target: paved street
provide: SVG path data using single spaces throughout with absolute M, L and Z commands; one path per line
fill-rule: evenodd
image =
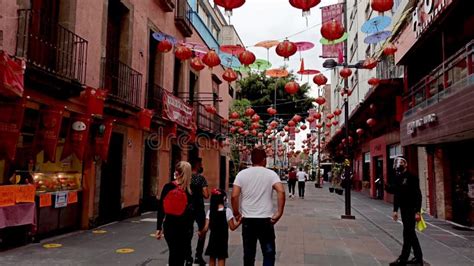
M 315 189 L 312 183 L 307 186 L 306 199 L 292 199 L 287 201 L 285 215 L 276 227 L 277 235 L 278 265 L 386 265 L 397 257 L 401 248 L 401 224 L 391 221 L 391 205 L 372 199 L 358 193 L 353 194 L 353 212 L 357 220 L 343 220 L 339 218 L 344 209 L 344 197 L 329 193 L 327 189 Z M 99 235 L 88 230 L 45 240 L 38 244 L 34 244 L 0 253 L 0 265 L 166 265 L 167 253 L 166 243 L 150 236 L 155 230 L 155 214 L 151 213 L 136 218 L 105 226 L 99 229 L 106 231 Z M 431 265 L 474 265 L 474 232 L 453 230 L 448 223 L 428 218 L 428 228 L 425 233 L 419 234 L 426 261 Z M 230 234 L 228 265 L 242 265 L 240 229 Z M 44 249 L 43 244 L 54 243 L 63 244 L 60 248 Z M 123 254 L 117 254 L 116 249 L 131 248 L 135 252 Z M 258 259 L 260 265 L 261 255 Z

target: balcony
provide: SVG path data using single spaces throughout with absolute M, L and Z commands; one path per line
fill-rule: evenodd
M 108 99 L 125 106 L 137 110 L 142 106 L 141 101 L 142 79 L 142 74 L 116 59 L 111 59 L 103 57 L 101 60 L 101 87 L 108 90 Z
M 224 125 L 222 125 L 222 120 L 223 118 L 217 114 L 212 114 L 206 111 L 204 105 L 200 103 L 196 103 L 195 107 L 197 111 L 197 121 L 196 121 L 198 129 L 215 135 L 222 135 L 227 133 L 227 127 Z
M 467 88 L 472 88 L 474 85 L 474 39 L 462 49 L 449 58 L 435 69 L 428 75 L 421 79 L 418 83 L 411 87 L 404 97 L 403 101 L 408 110 L 404 115 L 409 116 L 417 111 L 433 105 Z
M 387 57 L 383 57 L 378 63 L 377 65 L 376 72 L 376 77 L 382 80 L 387 79 L 391 79 L 402 78 L 404 75 L 404 70 L 403 66 L 399 66 L 395 65 L 393 59 L 391 59 Z
M 192 25 L 192 20 L 191 16 L 192 14 L 192 10 L 187 0 L 177 0 L 177 6 L 175 18 L 175 24 L 185 37 L 191 37 L 193 32 Z
M 160 5 L 165 12 L 172 12 L 174 10 L 175 6 L 175 1 L 177 0 L 158 0 L 159 5 Z
M 147 108 L 155 111 L 155 115 L 159 117 L 161 117 L 163 110 L 163 94 L 165 89 L 158 85 L 154 84 L 148 84 L 147 89 L 148 87 L 147 100 Z
M 16 56 L 21 57 L 26 59 L 27 65 L 25 80 L 26 85 L 31 88 L 40 90 L 45 93 L 60 98 L 67 98 L 79 95 L 83 89 L 86 79 L 87 56 L 88 42 L 73 32 L 58 24 L 50 21 L 47 17 L 41 16 L 41 12 L 28 9 L 23 9 L 18 11 L 18 23 Z

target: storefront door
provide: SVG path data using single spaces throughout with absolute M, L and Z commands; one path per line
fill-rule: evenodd
M 104 162 L 102 166 L 100 189 L 99 216 L 98 220 L 99 224 L 104 224 L 118 220 L 120 218 L 121 204 L 121 194 L 122 172 L 123 147 L 124 139 L 123 134 L 113 132 L 111 137 L 109 155 L 107 162 Z
M 384 184 L 383 165 L 383 158 L 381 157 L 376 157 L 374 158 L 375 164 L 375 178 L 376 198 L 379 199 L 383 199 L 384 197 L 384 189 L 383 191 Z

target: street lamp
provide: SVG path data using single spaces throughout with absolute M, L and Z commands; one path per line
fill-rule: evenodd
M 347 159 L 350 163 L 349 156 L 349 144 L 346 144 L 345 152 L 344 171 L 344 178 L 346 179 L 345 196 L 345 214 L 340 216 L 343 219 L 355 219 L 355 216 L 351 215 L 351 187 L 350 182 L 351 170 L 350 164 L 345 164 Z M 347 55 L 345 55 L 345 62 L 342 64 L 337 63 L 334 59 L 327 59 L 323 64 L 324 68 L 332 69 L 341 66 L 348 68 L 364 69 L 363 64 L 363 60 L 351 65 L 347 64 Z M 349 136 L 349 96 L 348 92 L 344 98 L 344 107 L 345 115 L 344 119 L 346 140 Z M 344 78 L 344 90 L 348 90 L 349 85 L 348 82 L 348 78 Z

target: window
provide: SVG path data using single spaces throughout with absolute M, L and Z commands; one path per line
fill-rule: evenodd
M 365 189 L 370 189 L 370 163 L 371 159 L 370 156 L 370 152 L 366 152 L 365 154 L 364 152 L 363 169 L 363 177 L 362 175 L 363 187 Z
M 402 156 L 403 154 L 401 145 L 398 143 L 399 144 L 390 145 L 388 148 L 389 152 L 389 160 L 387 161 L 388 179 L 389 180 L 387 180 L 389 184 L 393 184 L 394 178 L 395 178 L 393 169 L 394 159 L 399 156 Z

